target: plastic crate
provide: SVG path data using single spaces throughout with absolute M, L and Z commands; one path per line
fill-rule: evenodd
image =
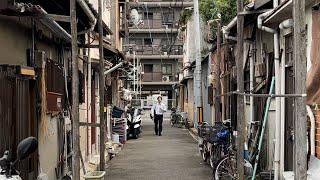
M 105 171 L 91 171 L 93 172 L 89 172 L 85 175 L 82 177 L 86 180 L 103 180 L 106 173 Z

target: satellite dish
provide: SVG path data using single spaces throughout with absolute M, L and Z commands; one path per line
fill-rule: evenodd
M 137 10 L 136 9 L 132 9 L 130 13 L 130 17 L 131 23 L 132 21 L 134 25 L 138 26 L 141 21 L 140 15 L 139 14 Z

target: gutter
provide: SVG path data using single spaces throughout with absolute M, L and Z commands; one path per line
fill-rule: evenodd
M 77 2 L 84 11 L 87 16 L 88 16 L 90 25 L 90 28 L 87 29 L 82 31 L 78 32 L 78 35 L 80 35 L 93 31 L 95 26 L 97 22 L 97 20 L 93 13 L 89 7 L 86 1 L 85 3 L 85 0 L 77 0 Z
M 31 12 L 38 13 L 40 14 L 40 16 L 38 20 L 45 26 L 48 28 L 59 37 L 67 41 L 67 42 L 71 42 L 71 35 L 55 21 L 51 19 L 48 15 L 48 14 L 41 6 L 37 5 L 22 3 L 14 3 L 14 7 L 16 11 L 23 12 L 27 10 Z

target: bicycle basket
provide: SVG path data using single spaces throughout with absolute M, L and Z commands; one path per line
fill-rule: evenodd
M 213 127 L 213 130 L 208 139 L 209 142 L 212 143 L 226 142 L 228 141 L 230 136 L 230 132 L 228 128 L 225 126 L 221 124 L 218 124 Z
M 203 124 L 200 126 L 198 126 L 198 133 L 199 137 L 204 137 L 209 135 L 212 131 L 212 127 L 208 124 Z

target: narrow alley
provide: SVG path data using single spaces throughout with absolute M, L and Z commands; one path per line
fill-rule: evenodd
M 148 116 L 150 111 L 146 110 L 142 119 L 143 127 L 143 132 L 139 139 L 127 141 L 119 155 L 108 164 L 106 176 L 110 180 L 181 180 L 195 180 L 193 179 L 202 180 L 207 180 L 211 179 L 211 171 L 210 166 L 202 162 L 198 151 L 196 142 L 189 133 L 189 131 L 185 129 L 171 127 L 168 118 L 168 113 L 165 117 L 163 134 L 161 137 L 154 134 L 153 127 L 153 123 Z
M 320 4 L 320 0 L 0 0 L 0 180 L 194 180 L 320 180 Z

